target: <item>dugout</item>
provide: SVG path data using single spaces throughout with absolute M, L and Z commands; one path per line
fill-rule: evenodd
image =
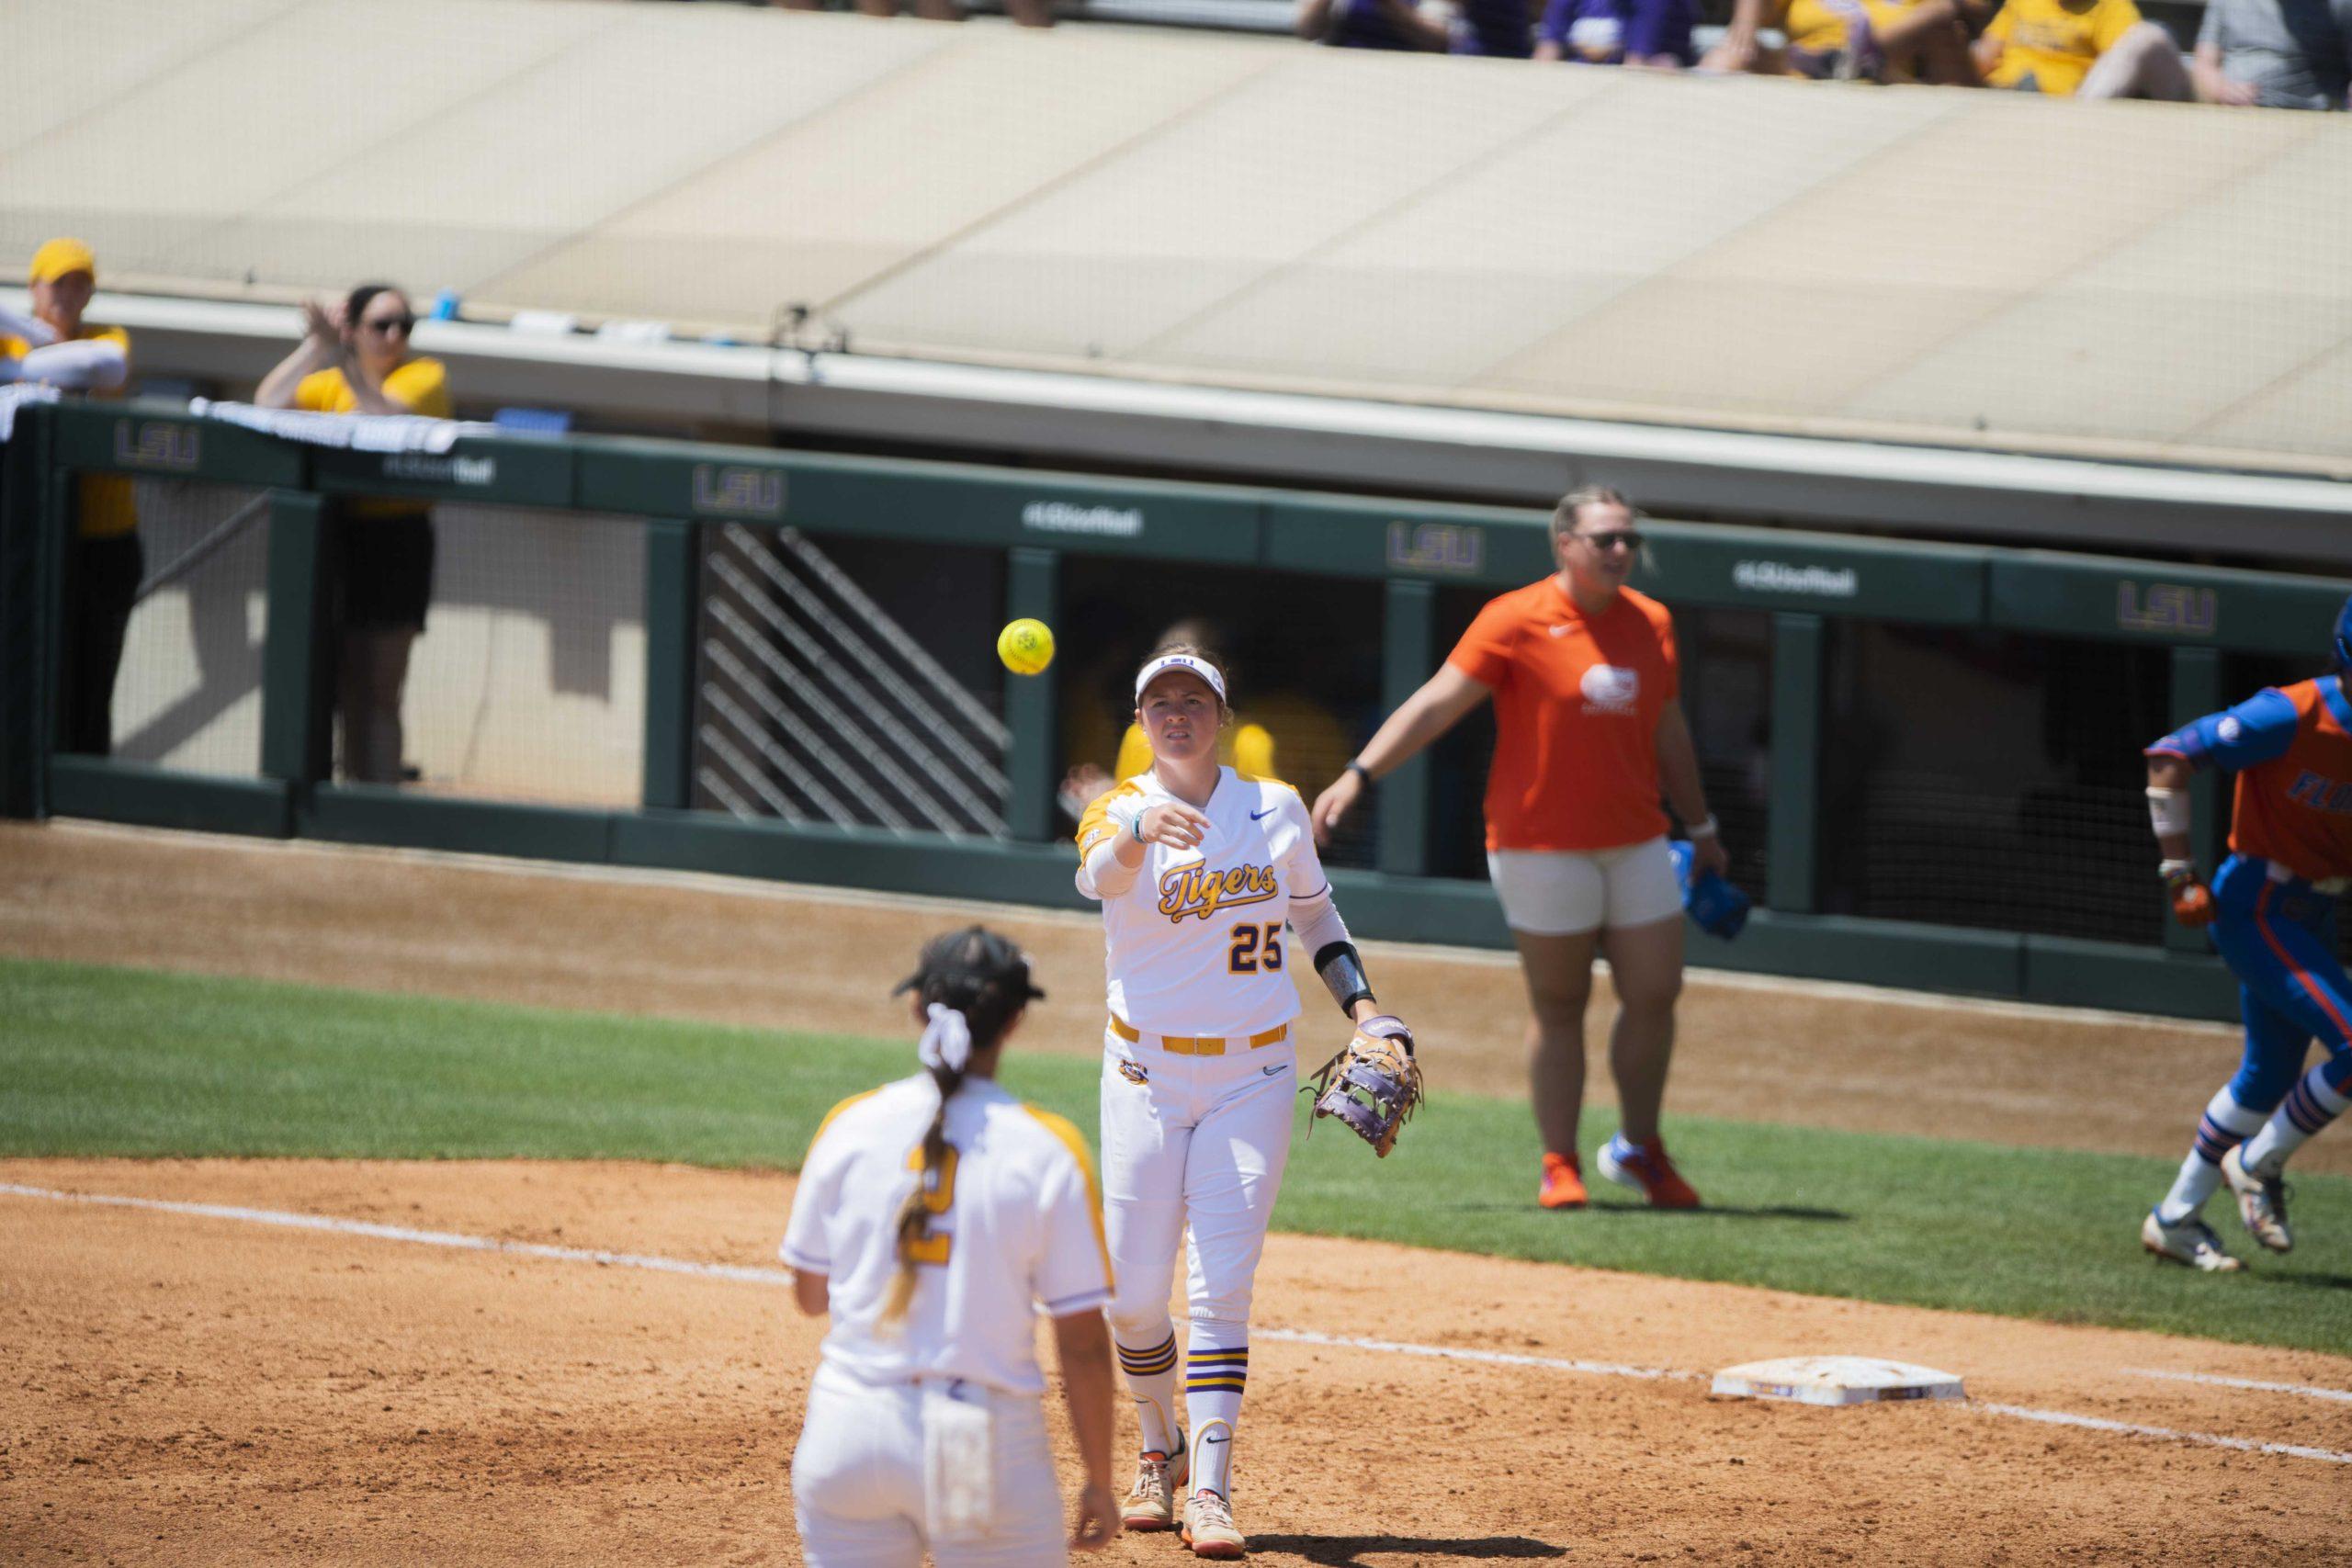
M 443 454 L 310 447 L 161 403 L 24 405 L 0 457 L 0 805 L 6 812 L 655 866 L 1074 908 L 1059 783 L 1118 716 L 1102 680 L 1171 621 L 1205 615 L 1227 628 L 1246 719 L 1253 690 L 1320 709 L 1334 742 L 1296 705 L 1273 719 L 1279 768 L 1311 795 L 1384 713 L 1425 678 L 1485 598 L 1549 570 L 1544 513 L 640 440 L 469 436 Z M 2315 666 L 2346 582 L 2055 552 L 1896 542 L 1659 520 L 1636 583 L 1676 610 L 1695 734 L 1740 876 L 1762 906 L 1737 944 L 1693 939 L 1701 964 L 2190 1016 L 2231 1017 L 2235 991 L 2200 942 L 2162 921 L 2136 749 L 2177 720 Z M 345 497 L 385 493 L 431 501 L 442 538 L 432 612 L 407 688 L 413 782 L 402 787 L 336 782 L 329 730 L 331 600 Z M 1475 725 L 1382 784 L 1376 810 L 1333 855 L 1351 921 L 1367 937 L 1497 946 L 1507 940 L 1476 852 L 1485 745 Z M 60 751 L 61 623 L 77 477 L 97 472 L 134 479 L 149 563 L 116 695 L 113 757 Z M 1040 678 L 1008 678 L 991 657 L 994 627 L 1016 615 L 1043 617 L 1062 633 L 1062 657 Z M 2201 842 L 2218 848 L 2218 795 L 2207 780 L 2196 798 Z

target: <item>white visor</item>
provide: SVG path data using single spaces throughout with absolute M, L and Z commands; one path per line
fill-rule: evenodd
M 1207 683 L 1221 701 L 1226 700 L 1227 694 L 1223 679 L 1216 669 L 1204 661 L 1191 656 L 1180 653 L 1161 656 L 1148 661 L 1137 675 L 1135 691 L 1138 704 L 1148 686 L 1158 676 L 1172 669 L 1184 671 L 1193 673 Z

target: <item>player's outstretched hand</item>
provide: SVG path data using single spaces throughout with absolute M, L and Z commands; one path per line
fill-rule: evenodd
M 1206 835 L 1210 823 L 1204 813 L 1186 804 L 1170 801 L 1157 805 L 1143 812 L 1136 827 L 1136 836 L 1147 842 L 1154 842 L 1182 850 L 1196 848 Z
M 1109 1486 L 1091 1483 L 1082 1487 L 1074 1510 L 1070 1546 L 1074 1551 L 1099 1551 L 1122 1531 L 1122 1520 L 1117 1504 Z
M 1310 818 L 1317 846 L 1328 844 L 1330 835 L 1358 799 L 1363 787 L 1363 776 L 1351 769 L 1341 773 L 1335 781 L 1317 795 L 1311 808 Z

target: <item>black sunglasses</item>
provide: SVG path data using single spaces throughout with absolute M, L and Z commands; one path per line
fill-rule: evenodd
M 1631 550 L 1639 550 L 1644 543 L 1643 536 L 1636 530 L 1625 529 L 1593 533 L 1582 533 L 1572 536 L 1583 540 L 1603 553 L 1619 547 Z
M 400 316 L 362 321 L 361 325 L 364 329 L 386 334 L 396 332 L 405 334 L 413 333 L 417 318 L 412 314 L 404 314 Z

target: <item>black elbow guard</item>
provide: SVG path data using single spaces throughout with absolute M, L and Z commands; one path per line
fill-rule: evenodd
M 1314 956 L 1313 964 L 1343 1013 L 1351 1014 L 1353 1004 L 1360 999 L 1373 999 L 1374 996 L 1359 953 L 1351 942 L 1339 941 L 1325 944 Z

